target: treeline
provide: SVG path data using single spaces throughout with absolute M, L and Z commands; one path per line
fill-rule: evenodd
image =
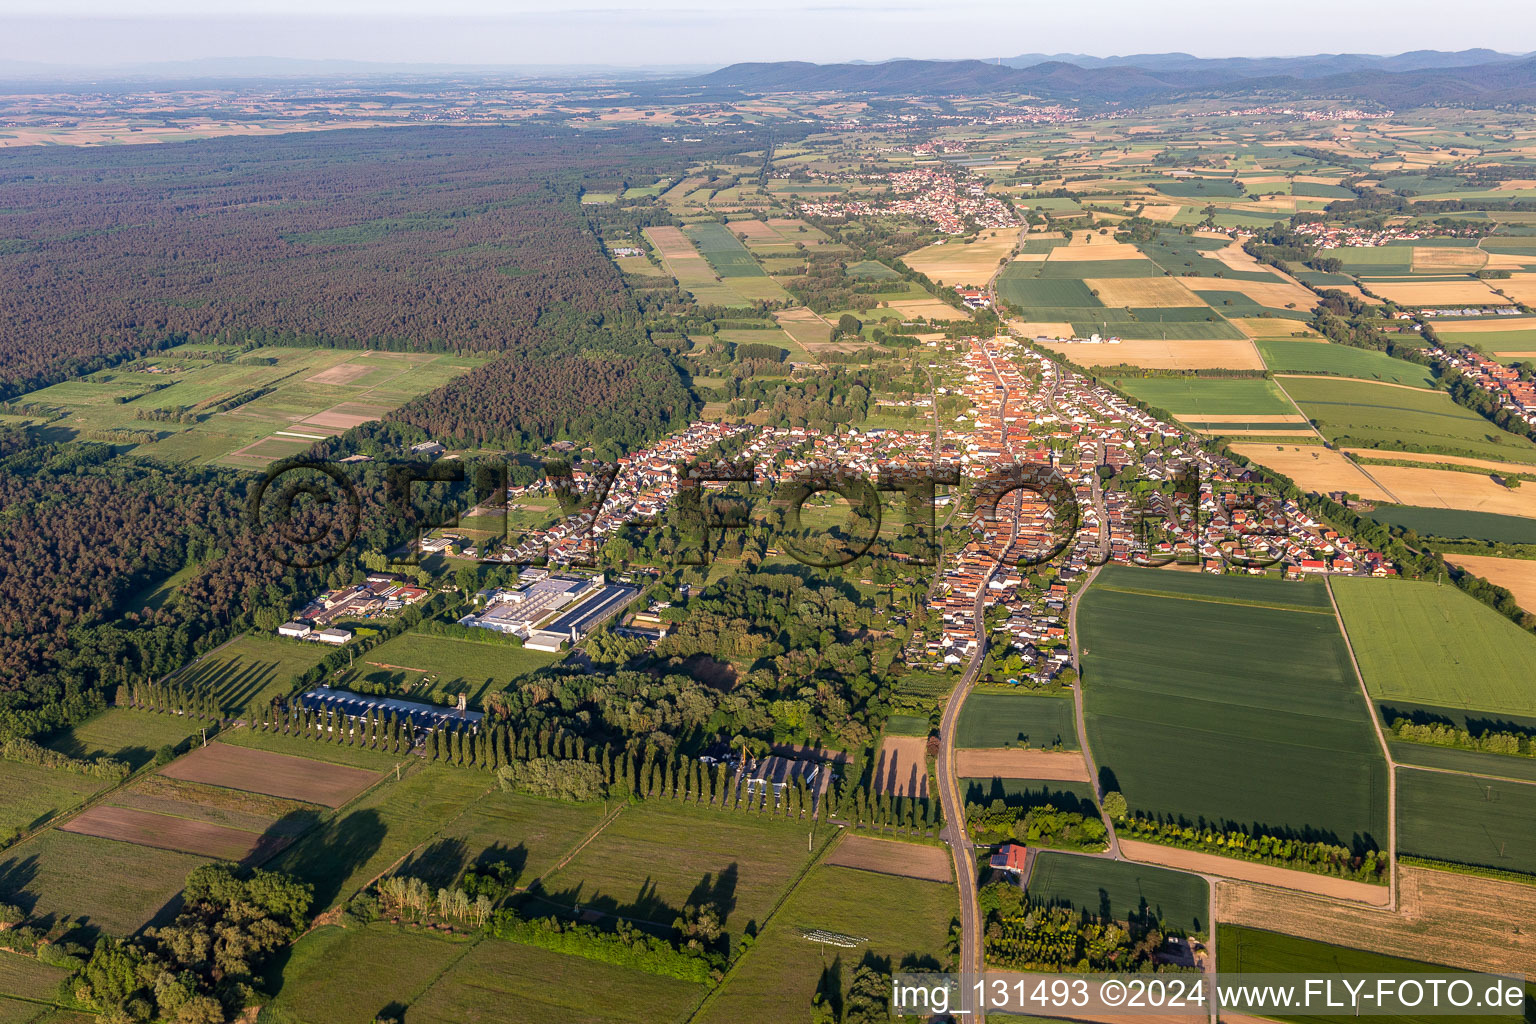
M 122 780 L 131 772 L 128 763 L 110 758 L 76 758 L 42 746 L 30 740 L 19 738 L 10 738 L 0 745 L 0 756 L 7 760 L 109 780 Z
M 1536 757 L 1536 739 L 1528 732 L 1489 730 L 1474 734 L 1466 728 L 1443 722 L 1418 722 L 1400 717 L 1393 719 L 1390 728 L 1393 739 L 1430 745 L 1490 753 Z
M 1128 815 L 1117 820 L 1117 830 L 1122 838 L 1150 841 L 1181 848 L 1220 854 L 1246 860 L 1372 883 L 1382 882 L 1388 866 L 1386 855 L 1374 849 L 1357 852 L 1336 844 L 1248 832 L 1231 828 L 1192 824 Z
M 982 887 L 978 894 L 979 907 L 985 919 L 985 960 L 1008 969 L 1056 973 L 1117 972 L 1145 972 L 1159 969 L 1154 958 L 1167 942 L 1163 927 L 1152 909 L 1130 914 L 1124 923 L 1086 909 L 1031 900 L 1020 886 L 1008 883 L 993 883 Z

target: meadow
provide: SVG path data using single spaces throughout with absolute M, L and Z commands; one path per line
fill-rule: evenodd
M 371 1024 L 386 1008 L 409 1005 L 473 948 L 469 942 L 447 939 L 430 933 L 410 932 L 385 925 L 344 929 L 331 925 L 317 928 L 298 941 L 276 975 L 281 987 L 275 1005 L 303 1024 Z M 338 984 L 336 965 L 345 964 L 353 984 Z
M 761 928 L 767 914 L 812 854 L 807 848 L 808 826 L 758 814 L 730 813 L 668 801 L 647 801 L 626 808 L 589 844 L 560 869 L 542 876 L 536 895 L 554 904 L 587 908 L 655 922 L 667 927 L 688 902 L 713 902 L 723 908 L 722 923 L 733 937 Z
M 95 759 L 106 757 L 124 761 L 136 770 L 151 760 L 159 748 L 166 745 L 174 746 L 198 732 L 198 727 L 184 718 L 127 707 L 111 707 L 85 721 L 51 737 L 44 745 L 73 757 Z
M 1332 375 L 1393 383 L 1417 387 L 1431 387 L 1434 379 L 1428 368 L 1378 352 L 1329 343 L 1271 339 L 1261 339 L 1255 342 L 1268 368 L 1277 373 L 1294 373 Z
M 1536 443 L 1499 429 L 1482 417 L 1454 403 L 1447 394 L 1394 387 L 1375 382 L 1299 377 L 1285 380 L 1286 390 L 1329 440 L 1342 447 L 1352 447 L 1449 452 L 1526 463 L 1536 462 Z
M 1391 741 L 1389 745 L 1394 762 L 1399 765 L 1414 765 L 1474 775 L 1482 775 L 1536 783 L 1536 758 L 1466 750 L 1418 743 Z M 1457 720 L 1453 712 L 1445 716 Z
M 312 738 L 238 727 L 223 730 L 215 742 L 219 744 L 265 751 L 306 759 L 327 764 L 335 764 L 381 772 L 392 772 L 405 757 L 396 753 L 316 740 Z
M 1536 818 L 1536 785 L 1504 781 L 1488 777 L 1404 768 L 1398 770 L 1398 846 L 1400 854 L 1536 875 L 1536 831 L 1531 827 Z
M 491 863 L 510 865 L 516 873 L 517 884 L 526 887 L 544 875 L 591 832 L 604 819 L 604 804 L 549 800 L 494 789 L 470 805 L 461 815 L 448 823 L 426 848 L 401 865 L 397 873 L 421 877 L 435 887 L 452 885 L 466 867 Z
M 1377 702 L 1465 709 L 1497 714 L 1536 716 L 1536 694 L 1527 682 L 1536 676 L 1536 638 L 1472 597 L 1451 586 L 1422 581 L 1341 578 L 1333 581 L 1334 594 L 1367 687 Z
M 820 865 L 813 869 L 758 936 L 696 1019 L 701 1024 L 737 1024 L 742 1021 L 786 1021 L 806 1019 L 812 998 L 825 971 L 835 985 L 846 986 L 866 956 L 889 961 L 893 970 L 921 967 L 937 969 L 944 958 L 950 922 L 958 914 L 952 885 L 874 873 L 847 867 Z M 864 939 L 855 949 L 840 949 L 806 941 L 803 934 L 814 928 Z
M 1209 886 L 1200 876 L 1130 862 L 1084 857 L 1043 851 L 1034 859 L 1026 890 L 1032 901 L 1065 906 L 1125 922 L 1132 915 L 1150 913 L 1172 930 L 1203 936 L 1209 925 Z
M 500 690 L 517 677 L 560 660 L 560 655 L 520 648 L 505 643 L 485 642 L 405 632 L 370 651 L 352 667 L 340 685 L 362 680 L 371 684 L 388 686 L 391 693 L 439 704 L 450 703 L 460 692 L 468 695 L 471 707 L 477 707 L 489 691 Z
M 6 795 L 0 803 L 0 840 L 7 840 L 15 834 L 37 827 L 61 813 L 71 810 L 110 784 L 108 780 L 7 760 L 0 760 L 0 791 Z
M 1387 773 L 1335 620 L 1319 587 L 1276 580 L 1169 573 L 1113 565 L 1105 568 L 1080 604 L 1084 699 L 1089 739 L 1106 789 L 1123 791 L 1133 812 L 1191 821 L 1226 822 L 1263 832 L 1305 835 L 1347 844 L 1357 838 L 1385 842 Z
M 0 995 L 11 996 L 29 1000 L 52 1000 L 57 993 L 59 983 L 67 977 L 69 973 L 60 968 L 45 964 L 34 958 L 0 950 Z
M 1079 746 L 1076 730 L 1073 701 L 1068 697 L 1048 697 L 976 691 L 966 698 L 956 729 L 956 746 L 967 748 L 981 748 L 1015 746 L 1050 749 L 1059 744 L 1062 749 L 1076 750 Z
M 211 688 L 218 698 L 220 708 L 230 717 L 241 717 L 250 710 L 267 706 L 273 698 L 290 694 L 296 678 L 322 661 L 330 650 L 324 645 L 271 636 L 243 635 L 187 667 L 175 677 L 175 681 L 200 690 Z

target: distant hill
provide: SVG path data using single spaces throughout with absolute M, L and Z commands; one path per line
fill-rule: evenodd
M 896 95 L 1023 93 L 1051 100 L 1085 103 L 1138 103 L 1196 95 L 1213 96 L 1262 93 L 1291 98 L 1312 97 L 1374 102 L 1400 107 L 1429 104 L 1478 105 L 1536 102 L 1536 57 L 1501 54 L 1487 49 L 1458 52 L 1418 51 L 1387 57 L 1351 54 L 1285 58 L 1202 59 L 1185 54 L 1140 55 L 1135 57 L 1054 59 L 1020 65 L 1038 55 L 1026 55 L 1001 62 L 902 60 L 873 64 L 814 64 L 803 62 L 739 63 L 677 84 L 753 92 L 826 91 Z

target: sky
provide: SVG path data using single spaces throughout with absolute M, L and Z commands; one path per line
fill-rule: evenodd
M 1074 0 L 949 0 L 781 0 L 775 3 L 692 0 L 588 0 L 586 5 L 561 7 L 557 0 L 99 0 L 0 0 L 0 61 L 100 66 L 208 58 L 261 56 L 410 63 L 496 65 L 718 65 L 751 60 L 845 61 L 854 59 L 998 57 L 1026 53 L 1082 52 L 1098 55 L 1178 51 L 1204 56 L 1259 56 L 1343 52 L 1395 53 L 1420 48 L 1455 49 L 1484 46 L 1509 52 L 1536 51 L 1536 7 L 1528 0 L 1482 0 L 1472 18 L 1447 17 L 1443 0 L 1397 0 L 1389 7 L 1324 0 L 1294 0 L 1281 6 L 1217 0 Z

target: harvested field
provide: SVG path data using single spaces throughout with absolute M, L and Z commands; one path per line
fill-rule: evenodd
M 1083 280 L 1105 306 L 1167 308 L 1181 308 L 1197 307 L 1205 305 L 1176 279 L 1164 277 L 1142 278 L 1087 278 Z
M 264 854 L 273 852 L 292 837 L 274 837 L 269 842 L 260 834 L 194 820 L 135 809 L 112 806 L 96 806 L 58 827 L 63 831 L 229 861 L 241 861 L 259 850 Z
M 1469 457 L 1417 452 L 1397 452 L 1383 449 L 1345 448 L 1342 452 L 1365 460 L 1408 461 L 1418 463 L 1456 465 L 1485 469 L 1493 473 L 1529 473 L 1533 470 L 1530 464 L 1516 463 Z
M 1317 445 L 1236 444 L 1232 446 L 1236 453 L 1288 477 L 1302 490 L 1323 493 L 1342 491 L 1359 495 L 1365 501 L 1392 501 L 1391 496 L 1387 494 L 1357 465 L 1340 452 Z
M 1373 905 L 1385 905 L 1389 898 L 1387 887 L 1217 855 L 1136 840 L 1121 839 L 1119 845 L 1124 856 L 1131 860 L 1192 872 L 1219 876 L 1264 886 L 1315 894 L 1333 899 Z M 1223 913 L 1218 920 L 1227 921 Z
M 1180 278 L 1189 289 L 1197 292 L 1210 291 L 1240 292 L 1258 305 L 1273 308 L 1293 307 L 1299 310 L 1309 310 L 1317 303 L 1317 295 L 1301 285 L 1288 281 L 1271 282 L 1209 277 Z M 1286 322 L 1282 321 L 1270 321 L 1271 325 Z
M 1164 223 L 1170 222 L 1179 212 L 1182 207 L 1175 205 L 1152 205 L 1143 206 L 1140 215 L 1147 220 Z
M 1078 752 L 1012 748 L 979 748 L 955 750 L 956 769 L 961 778 L 999 778 L 1053 781 L 1089 782 L 1090 778 L 1082 755 Z
M 1298 414 L 1264 414 L 1260 415 L 1236 414 L 1202 415 L 1197 422 L 1212 424 L 1231 423 L 1263 423 L 1267 424 L 1306 423 L 1306 418 Z
M 1530 611 L 1536 608 L 1536 560 L 1475 555 L 1447 554 L 1445 560 L 1510 591 L 1521 608 Z
M 332 385 L 347 385 L 372 373 L 377 367 L 361 363 L 345 362 L 328 368 L 307 378 L 307 383 L 314 383 Z
M 808 309 L 802 307 L 783 311 L 774 314 L 776 322 L 794 341 L 802 346 L 813 345 L 824 345 L 829 342 L 832 328 L 827 322 Z
M 1125 364 L 1148 368 L 1171 369 L 1263 369 L 1263 362 L 1250 340 L 1123 340 L 1115 345 L 1058 342 L 1046 343 L 1048 347 L 1081 365 L 1100 366 Z
M 934 298 L 920 298 L 908 300 L 892 300 L 888 308 L 906 318 L 926 318 L 940 321 L 967 320 L 967 314 L 941 300 Z
M 360 403 L 343 403 L 301 421 L 303 425 L 346 430 L 377 420 L 389 411 L 389 407 L 364 405 Z
M 1044 337 L 1051 338 L 1072 337 L 1074 332 L 1070 322 L 1038 322 L 1010 321 L 1009 326 L 1014 332 L 1025 337 L 1032 338 Z
M 1104 237 L 1085 233 L 1075 234 L 1069 245 L 1059 246 L 1051 250 L 1048 262 L 1074 262 L 1108 260 L 1146 260 L 1146 256 L 1134 244 L 1115 242 Z
M 997 271 L 1001 262 L 1010 255 L 1019 235 L 1017 229 L 992 229 L 980 233 L 975 242 L 967 244 L 953 241 L 927 246 L 900 257 L 911 268 L 926 275 L 940 285 L 984 285 Z
M 1469 279 L 1465 281 L 1433 282 L 1395 282 L 1373 281 L 1367 283 L 1373 292 L 1396 303 L 1411 306 L 1447 304 L 1495 304 L 1503 300 L 1487 285 L 1480 280 Z M 1511 284 L 1506 281 L 1501 286 Z
M 1499 333 L 1517 331 L 1536 331 L 1536 318 L 1528 317 L 1499 317 L 1494 319 L 1480 320 L 1452 321 L 1437 325 L 1437 332 L 1454 335 L 1458 334 Z
M 337 807 L 351 800 L 379 778 L 379 773 L 297 757 L 217 743 L 197 749 L 166 766 L 161 773 L 169 777 Z
M 926 761 L 927 737 L 885 736 L 882 742 L 874 776 L 874 790 L 895 795 L 926 797 L 928 793 L 928 779 Z
M 1398 503 L 1418 506 L 1475 511 L 1536 518 L 1536 491 L 1524 489 L 1511 490 L 1487 476 L 1450 470 L 1440 470 L 1378 465 L 1370 467 L 1369 472 L 1382 486 L 1394 494 Z
M 1397 866 L 1400 908 L 1396 913 L 1238 881 L 1221 881 L 1216 884 L 1217 918 L 1224 923 L 1243 924 L 1367 950 L 1473 970 L 1536 975 L 1536 935 L 1528 926 L 1536 912 L 1536 886 L 1401 865 Z
M 1480 249 L 1469 247 L 1426 246 L 1412 248 L 1412 270 L 1418 273 L 1435 273 L 1440 272 L 1465 273 L 1483 268 L 1488 260 L 1488 255 Z
M 952 879 L 951 860 L 947 851 L 941 847 L 846 834 L 824 863 L 831 865 L 948 884 Z

